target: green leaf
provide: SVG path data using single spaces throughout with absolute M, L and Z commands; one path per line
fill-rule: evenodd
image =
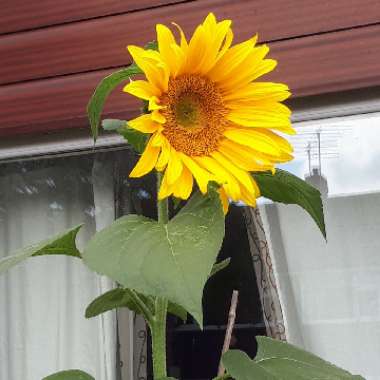
M 274 380 L 275 378 L 270 374 L 259 366 L 258 364 L 251 360 L 245 352 L 238 350 L 229 350 L 223 355 L 222 360 L 223 364 L 226 369 L 227 373 L 232 376 L 233 379 L 238 380 Z M 289 379 L 294 380 L 296 379 L 290 378 Z
M 224 235 L 224 216 L 217 191 L 212 191 L 206 197 L 197 192 L 177 215 L 166 224 L 159 223 L 151 219 L 136 215 L 129 215 L 121 218 L 105 229 L 97 233 L 90 241 L 83 253 L 84 262 L 94 271 L 108 276 L 125 287 L 134 289 L 142 294 L 163 297 L 187 310 L 202 326 L 202 298 L 203 288 L 207 280 L 220 248 Z
M 281 341 L 276 340 L 265 337 L 257 337 L 258 347 L 258 352 L 255 361 L 259 365 L 274 376 L 275 379 L 290 378 L 295 380 L 323 379 L 329 380 L 358 379 L 365 380 L 362 377 L 353 375 L 346 371 L 314 355 L 299 348 Z
M 222 262 L 216 263 L 214 264 L 211 271 L 210 276 L 210 277 L 222 270 L 228 266 L 231 260 L 232 259 L 228 258 L 227 259 L 220 261 Z
M 147 135 L 131 128 L 128 126 L 127 121 L 123 120 L 113 119 L 104 119 L 102 122 L 102 126 L 104 130 L 111 131 L 115 131 L 124 137 L 127 141 L 137 152 L 141 153 L 144 151 L 147 139 Z
M 96 380 L 90 375 L 80 370 L 68 370 L 66 371 L 61 371 L 43 378 L 42 380 Z
M 230 375 L 226 373 L 220 376 L 215 377 L 211 380 L 223 380 L 232 379 Z
M 109 291 L 101 295 L 92 301 L 87 307 L 85 313 L 85 317 L 88 318 L 94 317 L 107 311 L 112 310 L 116 308 L 123 307 L 128 307 L 129 309 L 141 314 L 141 311 L 137 304 L 135 303 L 128 292 L 124 289 L 120 288 L 116 288 Z
M 158 49 L 158 42 L 154 40 L 149 42 L 144 46 L 145 50 L 153 50 L 157 51 Z
M 101 114 L 106 100 L 109 95 L 113 89 L 121 83 L 129 79 L 133 75 L 140 74 L 142 73 L 141 69 L 134 64 L 133 64 L 126 68 L 113 73 L 106 77 L 99 83 L 91 97 L 87 106 L 87 112 L 91 128 L 92 135 L 95 142 L 98 136 L 98 129 L 99 127 Z
M 91 318 L 99 315 L 105 312 L 118 308 L 122 307 L 126 307 L 131 310 L 139 314 L 143 314 L 139 306 L 130 295 L 130 290 L 121 288 L 117 288 L 109 291 L 101 295 L 95 299 L 87 306 L 85 314 L 85 318 Z M 186 322 L 187 316 L 187 312 L 181 307 L 170 302 L 169 301 L 168 308 L 168 312 L 177 316 Z M 137 294 L 140 298 L 149 309 L 151 307 L 151 303 L 148 298 L 141 294 Z
M 184 322 L 186 322 L 187 318 L 187 311 L 182 307 L 172 302 L 168 302 L 168 309 L 167 309 L 169 313 L 174 315 L 181 319 Z
M 277 168 L 274 175 L 269 172 L 257 172 L 252 174 L 260 189 L 261 195 L 274 201 L 289 204 L 297 204 L 306 210 L 316 223 L 325 238 L 326 238 L 326 234 L 323 210 L 323 206 L 320 192 L 303 180 L 288 172 Z
M 227 372 L 236 380 L 281 380 L 285 379 L 300 380 L 308 380 L 312 379 L 325 380 L 365 380 L 360 376 L 356 376 L 327 362 L 316 356 L 289 344 L 265 337 L 257 337 L 258 345 L 259 346 L 256 358 L 252 360 L 244 352 L 237 350 L 231 350 L 224 354 L 222 359 Z
M 76 236 L 81 226 L 81 225 L 69 229 L 54 237 L 20 249 L 13 254 L 0 260 L 0 274 L 4 272 L 26 259 L 33 256 L 48 255 L 65 255 L 77 257 L 82 257 L 75 243 Z
M 128 142 L 137 152 L 141 153 L 144 151 L 147 140 L 147 135 L 138 131 L 128 127 L 128 124 L 123 127 L 118 129 L 117 132 L 125 138 Z
M 126 126 L 127 122 L 126 120 L 112 119 L 103 119 L 101 125 L 102 123 L 102 128 L 107 131 L 117 131 L 117 130 Z

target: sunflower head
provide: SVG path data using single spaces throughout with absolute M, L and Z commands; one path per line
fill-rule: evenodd
M 294 133 L 290 123 L 290 110 L 280 103 L 291 95 L 285 84 L 256 81 L 262 76 L 275 68 L 276 61 L 265 58 L 269 50 L 266 45 L 256 46 L 257 36 L 232 46 L 233 36 L 230 20 L 217 21 L 211 12 L 188 41 L 180 27 L 174 23 L 179 32 L 178 42 L 169 28 L 160 24 L 156 25 L 158 50 L 145 50 L 136 46 L 127 46 L 136 64 L 144 71 L 146 79 L 133 81 L 124 87 L 124 91 L 147 101 L 149 113 L 130 121 L 129 125 L 139 131 L 150 135 L 146 148 L 137 164 L 130 174 L 131 177 L 140 177 L 155 169 L 164 173 L 159 195 L 160 199 L 173 195 L 186 200 L 191 194 L 194 178 L 201 192 L 206 193 L 209 181 L 220 183 L 219 191 L 226 211 L 228 204 L 228 198 L 254 206 L 259 193 L 259 189 L 249 172 L 273 170 L 276 163 L 286 162 L 291 159 L 292 148 L 286 140 L 275 132 Z

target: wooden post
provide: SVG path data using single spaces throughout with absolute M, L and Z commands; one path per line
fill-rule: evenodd
M 222 363 L 222 357 L 224 353 L 228 351 L 230 345 L 232 334 L 233 328 L 235 323 L 236 315 L 236 310 L 238 301 L 238 297 L 239 293 L 237 290 L 233 290 L 230 308 L 228 316 L 228 320 L 225 337 L 219 365 L 218 372 L 218 377 L 223 376 L 225 369 Z

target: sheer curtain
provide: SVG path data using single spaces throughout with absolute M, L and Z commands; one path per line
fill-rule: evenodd
M 296 160 L 286 168 L 301 177 L 305 176 L 323 192 L 327 239 L 326 243 L 309 215 L 299 207 L 276 204 L 261 204 L 260 209 L 267 238 L 281 303 L 287 340 L 300 346 L 354 373 L 360 374 L 368 380 L 380 380 L 380 266 L 380 181 L 377 172 L 380 137 L 379 128 L 380 114 L 374 114 L 315 121 L 299 125 L 296 145 Z M 316 133 L 321 139 L 321 156 L 313 158 L 315 152 L 311 151 L 308 156 L 302 153 L 301 148 L 313 146 L 310 142 Z M 309 175 L 309 170 L 314 167 L 313 174 Z M 323 165 L 318 167 L 319 158 Z M 322 167 L 323 176 L 319 175 Z
M 280 292 L 282 299 L 288 341 L 304 347 L 334 363 L 362 375 L 369 380 L 380 380 L 380 365 L 378 359 L 380 352 L 380 221 L 380 194 L 370 194 L 327 199 L 325 208 L 328 233 L 328 244 L 325 244 L 309 217 L 301 210 L 294 207 L 267 205 L 266 222 L 276 263 Z
M 86 321 L 84 311 L 91 300 L 113 286 L 111 282 L 92 273 L 78 259 L 56 256 L 32 258 L 0 276 L 0 378 L 12 380 L 40 380 L 47 375 L 60 370 L 76 368 L 89 372 L 98 380 L 116 380 L 116 328 L 115 313 L 110 313 Z M 80 223 L 85 224 L 79 235 L 79 245 L 83 247 L 84 242 L 96 231 L 104 227 L 114 219 L 113 179 L 112 170 L 107 162 L 96 161 L 93 166 L 93 156 L 0 165 L 0 257 L 28 244 L 38 241 Z

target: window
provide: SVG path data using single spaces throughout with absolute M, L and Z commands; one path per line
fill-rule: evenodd
M 149 335 L 142 319 L 125 310 L 108 313 L 90 320 L 84 319 L 84 310 L 92 299 L 115 286 L 112 282 L 89 271 L 79 260 L 67 257 L 36 257 L 21 264 L 0 277 L 0 355 L 2 359 L 0 378 L 16 380 L 39 379 L 56 371 L 71 368 L 80 368 L 94 375 L 97 380 L 126 380 L 138 378 L 151 378 L 151 360 L 147 351 Z M 156 182 L 153 174 L 140 179 L 129 179 L 128 175 L 137 158 L 115 140 L 110 150 L 101 139 L 100 144 L 106 151 L 83 150 L 89 140 L 74 139 L 67 142 L 8 149 L 0 166 L 0 220 L 1 254 L 5 255 L 33 242 L 43 239 L 74 225 L 85 223 L 78 240 L 81 248 L 96 231 L 111 223 L 117 217 L 133 212 L 156 218 L 155 202 Z M 244 349 L 253 357 L 256 349 L 254 337 L 266 333 L 243 207 L 232 206 L 226 221 L 226 237 L 219 259 L 231 257 L 230 266 L 209 280 L 205 292 L 205 324 L 203 332 L 189 315 L 186 324 L 171 316 L 168 323 L 168 372 L 183 379 L 210 379 L 216 375 L 225 331 L 232 290 L 237 289 L 240 293 L 232 347 Z M 29 156 L 20 158 L 26 151 Z M 173 206 L 171 212 L 176 212 Z
M 235 289 L 239 291 L 239 300 L 235 326 L 231 343 L 231 348 L 244 350 L 249 355 L 254 357 L 256 353 L 255 335 L 266 335 L 266 331 L 262 311 L 247 231 L 243 207 L 231 206 L 226 219 L 226 236 L 219 256 L 219 260 L 231 258 L 230 265 L 210 279 L 205 288 L 203 299 L 204 327 L 203 332 L 190 316 L 186 324 L 170 319 L 168 333 L 169 350 L 168 359 L 168 369 L 169 375 L 182 380 L 202 379 L 207 380 L 216 376 L 225 334 L 232 292 Z
M 189 315 L 185 325 L 172 316 L 168 323 L 168 367 L 170 375 L 182 379 L 208 379 L 215 375 L 224 334 L 232 288 L 240 291 L 237 321 L 231 346 L 243 349 L 253 356 L 255 352 L 254 335 L 261 334 L 288 340 L 370 380 L 379 380 L 380 326 L 380 178 L 377 174 L 377 148 L 380 144 L 380 113 L 365 113 L 359 103 L 355 103 L 358 114 L 349 117 L 350 108 L 328 107 L 296 113 L 296 118 L 312 118 L 295 123 L 300 134 L 293 137 L 296 159 L 284 167 L 320 188 L 323 195 L 327 230 L 327 244 L 308 215 L 298 207 L 259 202 L 260 213 L 236 205 L 232 206 L 226 221 L 226 238 L 219 259 L 232 258 L 230 266 L 208 281 L 204 295 L 205 330 L 201 332 Z M 39 257 L 19 265 L 0 279 L 0 355 L 3 364 L 0 368 L 0 378 L 16 380 L 37 379 L 57 370 L 77 367 L 92 373 L 97 380 L 151 379 L 151 364 L 147 350 L 149 335 L 142 319 L 125 310 L 89 320 L 83 318 L 84 309 L 93 298 L 114 286 L 112 282 L 91 273 L 77 260 L 64 257 Z M 155 180 L 153 176 L 132 180 L 127 177 L 136 159 L 115 137 L 105 137 L 94 152 L 89 139 L 65 141 L 8 149 L 0 166 L 0 253 L 4 254 L 78 223 L 86 223 L 79 240 L 81 245 L 97 230 L 101 229 L 122 215 L 135 212 L 155 218 Z M 29 153 L 20 160 L 20 151 Z
M 114 380 L 116 368 L 116 320 L 112 314 L 89 320 L 84 319 L 84 311 L 88 303 L 95 297 L 113 287 L 112 282 L 93 274 L 78 260 L 67 257 L 42 257 L 31 259 L 19 265 L 0 277 L 0 355 L 1 359 L 0 378 L 16 380 L 28 379 L 38 380 L 56 371 L 71 368 L 81 368 L 104 380 Z M 49 237 L 77 224 L 84 223 L 84 227 L 79 236 L 80 247 L 98 229 L 103 227 L 114 219 L 114 203 L 112 167 L 112 155 L 90 155 L 17 161 L 0 164 L 0 251 L 3 256 L 26 245 Z
M 295 125 L 299 134 L 292 139 L 295 146 L 295 160 L 285 168 L 320 188 L 323 195 L 327 233 L 327 244 L 308 215 L 298 207 L 265 203 L 261 204 L 260 209 L 268 239 L 284 314 L 285 329 L 288 340 L 352 372 L 361 374 L 368 380 L 380 379 L 380 365 L 378 359 L 380 352 L 380 180 L 378 173 L 378 160 L 380 141 L 380 113 L 353 115 L 301 122 Z

